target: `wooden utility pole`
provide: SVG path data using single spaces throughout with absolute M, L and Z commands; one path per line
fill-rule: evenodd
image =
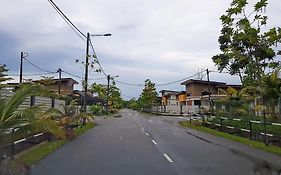
M 60 67 L 57 72 L 59 73 L 59 79 L 58 90 L 58 94 L 61 94 L 61 73 L 62 71 Z

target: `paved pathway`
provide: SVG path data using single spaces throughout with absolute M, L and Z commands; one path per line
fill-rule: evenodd
M 244 145 L 193 130 L 180 128 L 174 124 L 183 118 L 155 117 L 143 117 L 139 112 L 128 110 L 121 110 L 122 117 L 118 118 L 101 118 L 97 119 L 98 126 L 90 130 L 85 134 L 64 146 L 34 166 L 32 169 L 32 175 L 81 175 L 166 175 L 209 174 L 220 175 L 243 174 L 247 175 L 256 174 L 277 174 L 281 174 L 281 158 L 265 152 L 254 149 Z

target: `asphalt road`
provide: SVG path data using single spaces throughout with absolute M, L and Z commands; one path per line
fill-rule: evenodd
M 97 126 L 73 141 L 65 145 L 55 152 L 34 166 L 31 171 L 33 175 L 97 175 L 188 175 L 198 174 L 229 175 L 234 174 L 244 175 L 267 174 L 272 175 L 277 174 L 281 174 L 281 158 L 273 155 L 222 139 L 192 130 L 182 128 L 177 126 L 177 122 L 185 119 L 178 117 L 148 117 L 135 111 L 127 110 L 121 110 L 121 118 L 97 118 Z

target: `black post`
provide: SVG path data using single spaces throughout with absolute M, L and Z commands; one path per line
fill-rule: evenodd
M 23 75 L 22 76 L 23 70 L 23 60 L 24 54 L 25 53 L 21 52 L 21 56 L 20 67 L 20 78 L 19 83 L 22 83 Z
M 264 133 L 264 141 L 265 145 L 268 145 L 268 141 L 266 127 L 266 120 L 265 105 L 265 100 L 263 96 L 263 103 L 264 107 L 263 110 L 263 119 Z
M 252 123 L 250 119 L 249 123 L 250 127 L 250 140 L 252 140 L 253 134 L 252 127 Z
M 12 153 L 12 159 L 14 159 L 15 151 L 15 144 L 13 139 L 12 144 L 12 149 L 11 147 L 12 151 L 11 149 Z M 13 135 L 15 131 L 13 127 L 12 131 Z
M 213 107 L 211 99 L 210 83 L 209 71 L 210 70 L 206 69 L 207 73 L 208 88 L 208 98 L 209 104 L 211 111 L 212 116 L 214 113 Z
M 58 90 L 58 94 L 61 94 L 61 71 L 62 71 L 60 67 L 57 72 L 59 73 L 59 79 Z
M 183 107 L 181 103 L 180 108 L 180 115 L 183 115 Z
M 223 120 L 224 119 L 220 118 L 220 130 L 222 133 L 223 129 Z
M 84 96 L 83 103 L 83 107 L 82 111 L 85 112 L 86 112 L 87 107 L 86 100 L 87 93 L 88 79 L 88 73 L 89 57 L 89 47 L 90 35 L 91 34 L 87 33 L 86 51 L 86 57 L 85 68 L 85 72 L 84 87 Z
M 107 100 L 106 109 L 108 115 L 109 113 L 109 96 L 110 82 L 110 75 L 107 75 L 107 92 L 106 97 L 107 95 Z
M 192 115 L 190 114 L 189 113 L 190 121 L 190 125 L 192 122 L 192 117 L 191 119 Z

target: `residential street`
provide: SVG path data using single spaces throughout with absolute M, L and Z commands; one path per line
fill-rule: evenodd
M 73 141 L 65 145 L 55 152 L 37 164 L 32 169 L 32 175 L 127 175 L 185 175 L 202 174 L 224 175 L 229 174 L 238 175 L 244 175 L 266 174 L 273 175 L 281 174 L 281 157 L 276 156 L 259 150 L 253 149 L 247 146 L 190 129 L 185 129 L 177 126 L 177 121 L 185 119 L 181 117 L 177 117 L 147 116 L 138 112 L 130 110 L 121 110 L 122 117 L 118 118 L 109 117 L 105 119 L 101 117 L 97 117 L 97 126 Z

